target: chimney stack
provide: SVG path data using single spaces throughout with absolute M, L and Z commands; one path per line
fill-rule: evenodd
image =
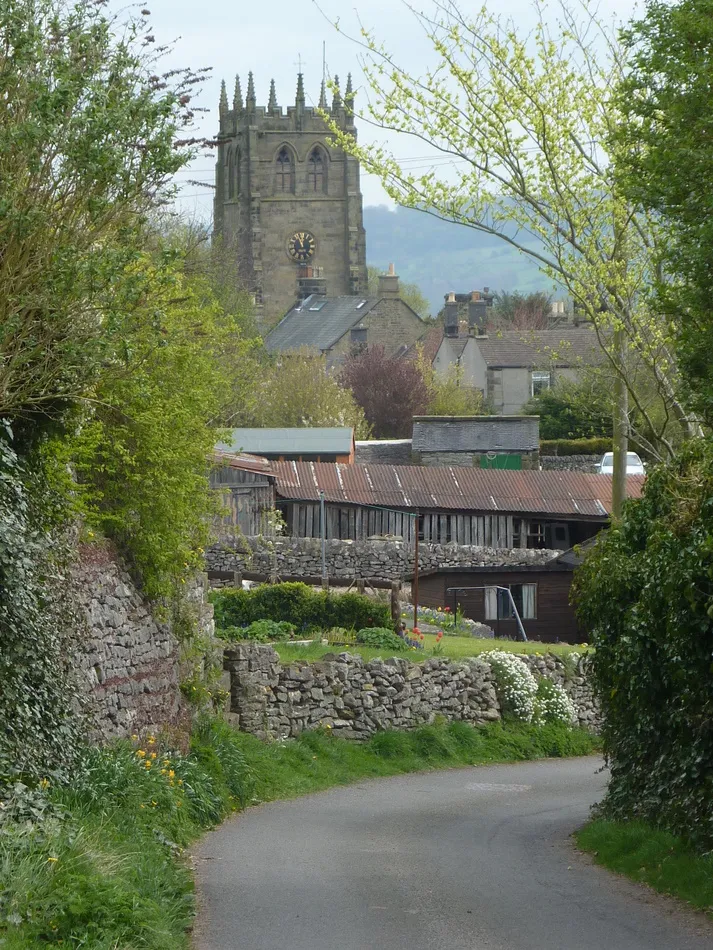
M 468 302 L 468 322 L 470 330 L 475 330 L 478 335 L 484 335 L 487 323 L 487 301 L 483 299 L 478 291 L 473 291 Z
M 390 262 L 387 274 L 379 275 L 378 284 L 378 292 L 380 297 L 399 298 L 399 277 L 395 274 L 394 264 Z
M 446 337 L 458 337 L 459 331 L 459 324 L 458 305 L 454 292 L 450 292 L 446 298 L 444 310 L 445 311 L 444 322 L 444 333 Z

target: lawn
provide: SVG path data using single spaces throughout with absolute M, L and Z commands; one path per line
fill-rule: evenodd
M 442 638 L 437 655 L 456 660 L 475 656 L 486 651 L 497 650 L 527 654 L 539 654 L 550 653 L 561 656 L 577 652 L 583 652 L 587 649 L 586 645 L 550 644 L 533 641 L 524 642 L 499 639 L 478 639 L 470 637 L 447 636 Z M 290 642 L 273 644 L 283 662 L 297 660 L 315 661 L 327 653 L 337 653 L 345 651 L 358 654 L 366 660 L 388 656 L 388 651 L 376 648 L 363 647 L 356 644 L 342 645 L 325 645 L 315 640 L 310 646 L 300 646 L 288 643 Z M 415 662 L 420 662 L 433 656 L 436 645 L 436 634 L 424 634 L 424 650 L 408 650 L 398 655 Z

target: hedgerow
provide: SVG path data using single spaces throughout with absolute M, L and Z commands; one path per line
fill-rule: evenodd
M 626 505 L 622 520 L 599 541 L 576 575 L 575 590 L 580 621 L 590 632 L 594 648 L 590 668 L 603 713 L 603 743 L 612 774 L 603 807 L 604 816 L 617 819 L 639 819 L 688 839 L 701 848 L 713 847 L 713 692 L 711 685 L 713 646 L 713 444 L 707 439 L 685 445 L 676 460 L 649 473 L 642 500 Z
M 214 605 L 217 629 L 246 626 L 257 620 L 267 619 L 277 621 L 286 621 L 294 625 L 300 633 L 339 627 L 360 629 L 366 627 L 393 627 L 389 607 L 358 593 L 333 594 L 329 591 L 316 591 L 302 583 L 284 583 L 272 585 L 261 585 L 250 590 L 236 589 L 225 589 L 212 593 L 211 598 Z

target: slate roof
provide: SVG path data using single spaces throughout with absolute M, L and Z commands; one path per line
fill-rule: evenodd
M 354 326 L 358 325 L 361 321 L 377 304 L 381 297 L 347 296 L 328 297 L 312 295 L 294 306 L 268 334 L 265 339 L 265 344 L 268 351 L 273 352 L 293 350 L 303 347 L 315 348 L 322 352 L 331 348 Z
M 487 337 L 474 338 L 488 367 L 535 367 L 548 365 L 564 367 L 582 364 L 593 365 L 602 360 L 602 352 L 593 330 L 581 328 L 562 328 L 551 330 L 529 331 L 491 331 Z
M 273 462 L 272 469 L 277 476 L 276 488 L 278 495 L 286 499 L 317 502 L 323 489 L 327 502 L 407 509 L 546 514 L 575 519 L 606 521 L 611 511 L 611 476 L 572 472 L 485 470 L 461 467 L 433 467 L 297 462 Z M 627 476 L 627 497 L 639 497 L 645 476 Z
M 323 427 L 319 428 L 241 428 L 232 430 L 232 446 L 220 442 L 216 447 L 216 451 L 226 453 L 250 453 L 254 455 L 316 455 L 328 453 L 349 455 L 352 451 L 353 439 L 353 429 L 349 427 Z
M 537 451 L 539 447 L 539 418 L 535 416 L 501 416 L 421 417 L 415 416 L 413 422 L 413 450 L 420 453 L 435 452 L 474 452 L 503 451 L 524 452 Z

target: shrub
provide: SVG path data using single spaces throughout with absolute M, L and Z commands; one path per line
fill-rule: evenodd
M 603 743 L 612 774 L 603 806 L 603 816 L 617 820 L 642 820 L 686 838 L 700 848 L 713 848 L 713 692 L 711 688 L 711 657 L 713 653 L 713 602 L 711 598 L 711 552 L 713 548 L 713 441 L 704 438 L 684 445 L 673 462 L 650 471 L 641 501 L 626 503 L 623 516 L 597 544 L 576 573 L 574 590 L 580 622 L 590 633 L 594 650 L 589 661 L 603 716 Z
M 383 627 L 373 627 L 369 628 L 363 628 L 357 631 L 356 638 L 357 643 L 362 645 L 402 652 L 406 649 L 406 645 L 405 641 L 394 633 L 391 629 Z
M 495 682 L 495 686 L 503 717 L 509 717 L 527 723 L 532 721 L 535 710 L 535 698 L 537 694 L 537 681 L 527 665 L 516 654 L 499 651 L 490 651 L 481 654 L 481 659 L 489 663 Z
M 537 683 L 537 690 L 534 707 L 533 722 L 537 724 L 550 723 L 561 723 L 571 725 L 577 724 L 577 716 L 575 708 L 570 698 L 561 686 L 542 676 Z
M 338 595 L 328 591 L 316 591 L 302 583 L 284 583 L 272 585 L 261 585 L 250 590 L 234 589 L 225 589 L 212 593 L 211 598 L 214 605 L 216 625 L 218 629 L 247 626 L 254 621 L 266 619 L 277 621 L 283 620 L 292 624 L 301 632 L 337 627 L 354 628 L 358 629 L 369 626 L 389 627 L 391 621 L 389 605 L 379 603 L 364 595 L 353 593 Z
M 261 643 L 288 641 L 293 638 L 295 631 L 294 626 L 286 621 L 258 620 L 245 627 L 230 627 L 217 630 L 218 635 L 223 639 L 234 641 L 249 640 Z
M 540 445 L 540 456 L 548 456 L 594 455 L 600 456 L 607 452 L 612 451 L 612 438 L 588 438 L 586 439 L 569 439 L 541 440 Z

